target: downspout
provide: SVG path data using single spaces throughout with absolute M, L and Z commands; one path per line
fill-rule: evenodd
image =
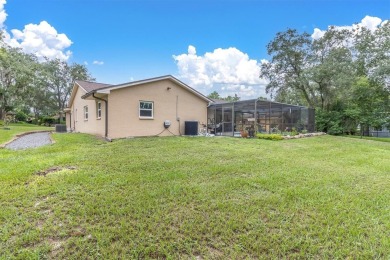
M 178 122 L 179 128 L 179 133 L 180 137 L 182 135 L 181 133 L 181 129 L 180 118 L 178 114 L 178 107 L 179 97 L 180 96 L 176 95 L 176 121 Z
M 108 141 L 108 100 L 103 99 L 95 96 L 95 93 L 92 94 L 93 98 L 94 98 L 98 100 L 103 101 L 105 104 L 105 137 Z
M 208 127 L 209 123 L 208 125 L 209 119 L 209 107 L 211 106 L 211 102 L 209 102 L 207 108 L 206 116 L 207 120 L 206 121 L 206 125 L 207 132 L 208 134 L 209 125 Z

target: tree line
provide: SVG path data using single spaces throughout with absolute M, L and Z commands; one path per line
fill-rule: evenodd
M 65 61 L 57 59 L 47 59 L 40 61 L 36 55 L 24 53 L 21 49 L 10 47 L 2 41 L 0 43 L 0 119 L 4 119 L 7 113 L 11 112 L 21 117 L 25 117 L 32 114 L 36 121 L 44 116 L 57 116 L 61 118 L 63 111 L 66 106 L 75 80 L 94 80 L 84 65 L 74 63 L 70 64 Z
M 390 22 L 385 22 L 373 31 L 357 25 L 350 29 L 342 29 L 331 26 L 319 39 L 314 39 L 307 33 L 301 33 L 294 29 L 290 29 L 277 33 L 275 38 L 266 46 L 270 60 L 262 64 L 260 77 L 267 79 L 269 83 L 266 88 L 267 93 L 271 93 L 275 101 L 293 104 L 305 105 L 316 109 L 316 126 L 318 131 L 323 131 L 333 134 L 355 133 L 356 129 L 360 126 L 361 131 L 371 128 L 379 129 L 383 126 L 390 127 Z
M 273 99 L 278 102 L 293 104 L 305 105 L 316 109 L 316 126 L 318 131 L 323 131 L 333 134 L 354 133 L 359 125 L 361 130 L 371 128 L 379 129 L 383 126 L 390 127 L 390 22 L 385 22 L 374 30 L 356 25 L 352 29 L 342 29 L 335 27 L 330 27 L 319 39 L 314 39 L 306 32 L 301 33 L 294 29 L 290 29 L 277 33 L 275 37 L 267 46 L 267 52 L 270 57 L 269 62 L 264 62 L 261 67 L 260 77 L 270 81 L 265 90 L 272 95 Z M 71 63 L 57 59 L 40 61 L 36 55 L 25 53 L 19 49 L 10 47 L 0 40 L 0 120 L 10 111 L 23 114 L 33 114 L 36 120 L 44 115 L 61 115 L 69 98 L 74 81 L 78 79 L 94 81 L 84 64 Z M 223 98 L 215 91 L 208 97 L 230 101 L 237 101 L 241 99 L 236 95 Z

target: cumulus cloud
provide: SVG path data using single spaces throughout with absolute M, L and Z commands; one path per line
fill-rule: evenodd
M 369 16 L 367 15 L 362 19 L 360 23 L 348 26 L 335 26 L 336 29 L 342 30 L 344 29 L 351 30 L 359 28 L 364 27 L 372 31 L 376 30 L 377 28 L 387 22 L 389 21 L 387 20 L 386 20 L 382 22 L 382 19 L 375 17 Z M 325 34 L 326 30 L 322 30 L 318 28 L 315 28 L 313 34 L 310 36 L 314 39 L 318 39 L 322 37 Z
M 20 48 L 27 53 L 34 53 L 42 61 L 45 57 L 51 59 L 57 58 L 63 60 L 67 60 L 71 55 L 71 51 L 65 50 L 71 46 L 72 42 L 65 34 L 56 32 L 58 31 L 46 21 L 42 21 L 38 24 L 26 24 L 23 30 L 14 29 L 10 30 L 10 34 L 5 28 L 5 22 L 7 15 L 3 6 L 6 4 L 6 0 L 0 0 L 0 28 L 3 34 L 5 43 L 6 43 L 12 47 Z
M 7 15 L 6 11 L 5 13 L 4 5 L 6 4 L 6 0 L 0 0 L 0 28 L 1 30 L 4 26 L 4 23 L 6 19 Z
M 178 77 L 193 87 L 206 94 L 208 94 L 213 91 L 217 91 L 222 96 L 232 95 L 236 94 L 243 98 L 254 98 L 265 94 L 264 88 L 267 82 L 259 78 L 261 64 L 236 48 L 232 47 L 225 49 L 220 48 L 216 49 L 212 52 L 207 52 L 203 55 L 197 55 L 195 46 L 190 45 L 188 48 L 188 53 L 173 56 L 178 68 L 179 73 Z
M 92 64 L 97 65 L 104 65 L 104 63 L 105 62 L 96 60 L 92 62 L 94 63 Z

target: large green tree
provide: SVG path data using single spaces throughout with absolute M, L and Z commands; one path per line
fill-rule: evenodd
M 48 75 L 48 79 L 47 84 L 48 89 L 51 93 L 54 100 L 56 111 L 61 114 L 65 107 L 67 103 L 70 96 L 74 81 L 77 80 L 94 80 L 89 73 L 87 69 L 84 65 L 77 64 L 75 63 L 70 65 L 66 62 L 58 59 L 51 60 L 47 60 L 45 64 L 45 68 Z
M 240 100 L 240 97 L 236 94 L 233 96 L 228 95 L 227 97 L 221 97 L 217 91 L 214 91 L 207 96 L 208 97 L 212 99 L 216 99 L 223 100 L 230 102 L 235 102 Z
M 34 54 L 26 54 L 20 49 L 8 47 L 0 38 L 0 119 L 4 118 L 5 114 L 9 111 L 17 112 L 15 111 L 34 112 L 36 117 L 42 114 L 61 114 L 68 101 L 74 80 L 94 80 L 89 73 L 86 67 L 77 63 L 69 64 L 65 61 L 57 59 L 51 60 L 47 59 L 41 63 Z
M 352 132 L 359 125 L 366 128 L 379 126 L 389 120 L 390 66 L 390 23 L 386 22 L 374 30 L 354 25 L 355 30 L 350 30 L 331 27 L 319 39 L 313 39 L 306 33 L 300 33 L 292 29 L 278 33 L 274 39 L 267 46 L 268 53 L 271 57 L 270 61 L 262 65 L 260 76 L 269 80 L 266 90 L 274 94 L 277 101 L 305 105 L 317 109 L 317 129 L 335 133 Z
M 352 45 L 355 56 L 355 62 L 357 71 L 360 76 L 368 77 L 372 81 L 378 82 L 390 91 L 390 23 L 388 20 L 375 30 L 370 30 L 364 27 L 357 27 L 354 31 L 353 45 Z
M 310 68 L 310 57 L 311 39 L 309 34 L 305 33 L 300 34 L 297 30 L 289 29 L 287 31 L 277 33 L 276 37 L 267 45 L 267 50 L 271 58 L 270 62 L 263 63 L 261 69 L 261 77 L 269 80 L 269 83 L 266 88 L 266 92 L 276 92 L 276 96 L 291 90 L 303 98 L 310 107 L 314 107 L 315 103 L 313 97 L 315 94 L 313 89 L 305 73 L 306 69 Z
M 310 56 L 310 64 L 304 73 L 307 79 L 314 90 L 312 97 L 315 107 L 329 111 L 333 103 L 342 98 L 347 94 L 356 76 L 355 75 L 353 65 L 353 60 L 351 51 L 348 47 L 348 40 L 350 36 L 350 32 L 347 30 L 340 30 L 330 27 L 320 39 L 313 40 L 308 51 Z
M 370 128 L 378 129 L 385 125 L 390 126 L 390 117 L 389 110 L 390 106 L 389 101 L 389 92 L 376 82 L 372 81 L 365 77 L 359 77 L 353 86 L 350 95 L 350 102 L 344 113 L 356 121 L 356 124 L 360 125 L 362 134 L 365 129 L 366 131 Z
M 5 46 L 0 49 L 0 119 L 4 118 L 6 112 L 14 110 L 18 105 L 22 105 L 28 89 L 32 86 L 32 83 L 35 76 L 34 65 L 37 61 L 34 55 L 25 54 L 21 50 Z
M 222 98 L 217 91 L 214 91 L 207 96 L 208 97 L 214 99 L 222 99 Z

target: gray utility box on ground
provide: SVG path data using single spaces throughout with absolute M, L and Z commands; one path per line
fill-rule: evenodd
M 67 132 L 66 125 L 60 124 L 56 124 L 55 127 L 56 132 L 63 133 Z
M 198 121 L 185 121 L 185 135 L 198 135 Z

